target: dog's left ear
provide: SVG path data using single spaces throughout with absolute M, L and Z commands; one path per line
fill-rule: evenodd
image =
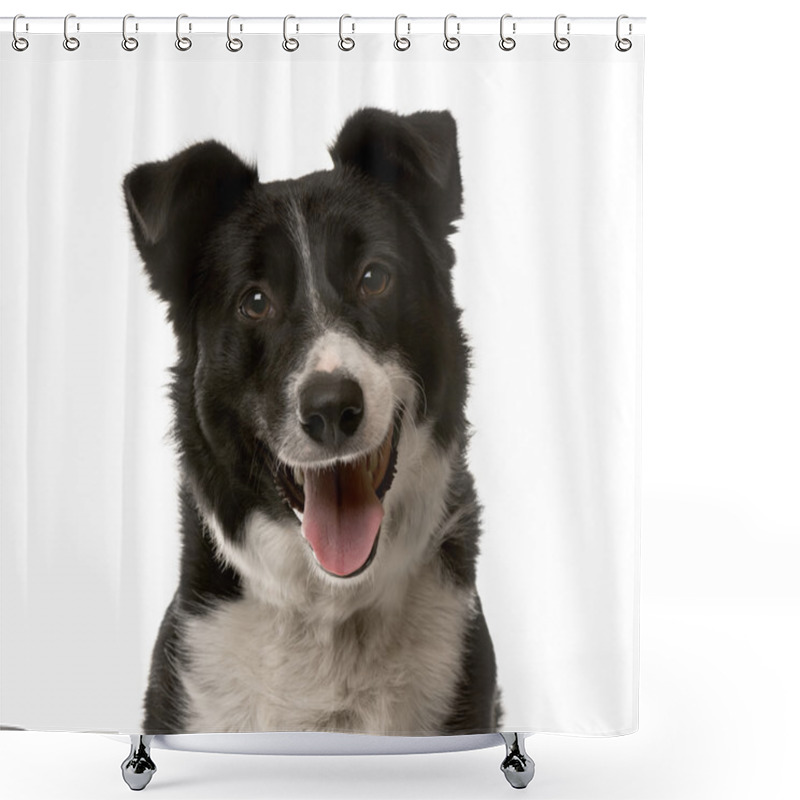
M 396 191 L 414 210 L 424 228 L 435 236 L 445 236 L 453 230 L 452 223 L 461 217 L 462 190 L 455 120 L 448 111 L 420 112 L 404 116 L 376 108 L 367 108 L 354 113 L 345 123 L 330 153 L 336 165 L 350 166 Z

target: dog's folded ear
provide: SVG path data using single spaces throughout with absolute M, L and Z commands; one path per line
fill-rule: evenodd
M 392 188 L 413 208 L 424 228 L 433 236 L 445 236 L 453 230 L 452 223 L 461 217 L 462 190 L 455 120 L 448 111 L 426 111 L 404 116 L 376 108 L 366 108 L 354 113 L 345 123 L 330 153 L 336 166 L 350 166 Z
M 169 305 L 169 314 L 178 332 L 184 323 L 191 299 L 196 270 L 208 233 L 238 205 L 247 191 L 257 180 L 257 171 L 217 141 L 208 141 L 191 146 L 167 160 L 141 164 L 126 175 L 123 183 L 124 193 L 136 243 L 150 278 L 151 286 Z

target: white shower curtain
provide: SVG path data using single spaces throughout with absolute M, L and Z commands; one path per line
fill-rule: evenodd
M 468 461 L 483 510 L 477 585 L 496 656 L 506 730 L 596 735 L 626 734 L 637 728 L 638 658 L 639 402 L 643 36 L 634 35 L 630 51 L 616 49 L 614 27 L 572 37 L 569 49 L 559 52 L 550 33 L 518 33 L 514 50 L 501 50 L 496 33 L 463 35 L 457 51 L 443 49 L 441 35 L 419 34 L 405 52 L 394 48 L 391 19 L 382 33 L 357 33 L 352 51 L 337 48 L 336 21 L 328 34 L 302 36 L 294 53 L 282 49 L 280 33 L 247 36 L 239 53 L 226 49 L 223 19 L 218 33 L 194 34 L 190 50 L 178 51 L 174 33 L 139 33 L 139 48 L 126 53 L 116 33 L 84 33 L 75 52 L 65 50 L 61 34 L 29 34 L 28 50 L 16 52 L 5 34 L 0 49 L 2 68 L 0 302 L 0 537 L 2 564 L 0 707 L 3 725 L 44 730 L 135 732 L 142 727 L 142 702 L 159 625 L 177 585 L 180 548 L 177 458 L 169 433 L 173 413 L 166 393 L 177 351 L 162 301 L 152 292 L 134 242 L 121 183 L 136 165 L 168 159 L 192 143 L 214 138 L 257 169 L 260 183 L 292 179 L 333 166 L 327 150 L 352 112 L 370 106 L 403 115 L 448 110 L 457 124 L 464 213 L 450 238 L 456 257 L 452 281 L 471 349 Z

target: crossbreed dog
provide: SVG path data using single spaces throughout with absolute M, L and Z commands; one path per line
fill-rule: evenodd
M 259 183 L 256 170 L 214 140 L 191 146 L 168 160 L 138 165 L 123 182 L 134 237 L 153 289 L 166 302 L 179 349 L 171 388 L 181 472 L 182 555 L 179 587 L 165 614 L 152 656 L 143 727 L 146 733 L 238 731 L 329 731 L 407 735 L 487 732 L 497 730 L 499 709 L 493 648 L 475 586 L 479 507 L 465 459 L 468 352 L 451 288 L 454 253 L 447 239 L 461 213 L 462 191 L 455 121 L 447 111 L 404 115 L 364 108 L 348 118 L 330 151 L 334 167 L 293 180 Z

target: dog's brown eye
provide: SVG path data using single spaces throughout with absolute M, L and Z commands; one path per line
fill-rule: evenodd
M 247 318 L 255 320 L 262 319 L 266 317 L 274 315 L 274 308 L 271 303 L 268 295 L 263 290 L 255 288 L 249 291 L 245 294 L 240 305 L 240 313 Z
M 385 291 L 389 283 L 390 275 L 388 270 L 383 266 L 376 264 L 371 264 L 363 273 L 359 286 L 359 292 L 364 296 L 372 296 L 381 294 Z

